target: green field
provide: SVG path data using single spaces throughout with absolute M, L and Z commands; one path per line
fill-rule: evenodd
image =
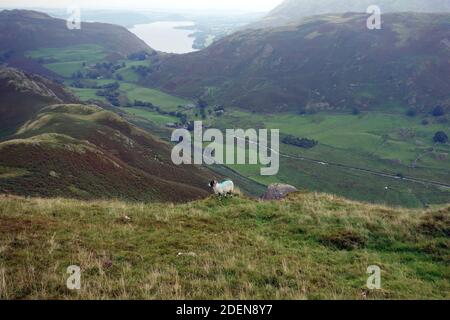
M 447 131 L 448 126 L 444 124 L 423 125 L 420 117 L 412 118 L 399 114 L 368 113 L 359 115 L 333 114 L 300 115 L 292 114 L 264 115 L 253 114 L 237 110 L 231 110 L 224 116 L 213 119 L 212 125 L 223 129 L 230 128 L 265 128 L 280 129 L 281 135 L 291 135 L 318 140 L 319 145 L 311 149 L 307 149 L 281 144 L 281 154 L 298 156 L 319 161 L 346 166 L 325 165 L 315 162 L 281 157 L 280 172 L 276 177 L 261 177 L 259 165 L 235 165 L 231 167 L 245 176 L 265 184 L 279 182 L 291 184 L 303 189 L 332 193 L 359 200 L 412 207 L 420 207 L 432 203 L 446 203 L 450 201 L 450 190 L 438 187 L 404 180 L 378 176 L 349 168 L 361 168 L 394 175 L 401 174 L 405 176 L 445 183 L 450 182 L 450 172 L 448 155 L 450 151 L 450 145 L 434 145 L 433 136 L 439 130 Z M 420 155 L 415 168 L 410 166 Z
M 253 128 L 264 128 L 279 129 L 282 135 L 293 135 L 299 137 L 305 137 L 319 141 L 319 146 L 310 150 L 284 146 L 286 153 L 297 154 L 307 157 L 317 158 L 331 162 L 335 161 L 358 165 L 374 165 L 373 169 L 379 169 L 385 166 L 385 161 L 391 161 L 401 163 L 406 166 L 410 165 L 419 155 L 425 153 L 434 146 L 433 137 L 437 131 L 444 131 L 448 130 L 448 124 L 437 124 L 423 125 L 420 117 L 412 118 L 399 114 L 382 114 L 373 112 L 360 115 L 333 114 L 301 115 L 290 114 L 272 115 L 262 115 L 252 114 L 240 111 L 231 111 L 226 117 L 218 118 L 214 124 L 222 128 L 234 127 Z M 432 153 L 421 159 L 421 166 L 449 171 L 448 161 L 437 160 Z M 436 153 L 450 153 L 450 145 L 436 145 Z M 374 163 L 366 158 L 378 158 Z M 354 154 L 356 158 L 348 157 L 349 153 Z M 329 150 L 333 149 L 333 155 Z M 435 178 L 439 179 L 437 174 Z
M 138 100 L 146 102 L 150 102 L 156 106 L 162 107 L 164 111 L 176 111 L 180 105 L 185 105 L 190 103 L 190 101 L 167 94 L 158 90 L 148 88 L 144 87 L 131 83 L 121 82 L 120 90 L 125 92 L 127 96 L 130 101 Z
M 139 80 L 139 75 L 133 70 L 132 69 L 133 67 L 142 66 L 148 66 L 150 62 L 146 61 L 136 61 L 122 60 L 119 62 L 125 62 L 127 67 L 117 70 L 116 74 L 118 74 L 122 76 L 124 81 L 129 82 L 138 82 Z
M 62 48 L 46 48 L 30 51 L 26 53 L 26 56 L 30 58 L 44 61 L 44 66 L 50 70 L 64 77 L 70 77 L 75 72 L 81 69 L 83 63 L 90 64 L 96 63 L 102 61 L 106 56 L 101 46 L 90 44 L 83 44 L 85 45 L 80 45 Z
M 178 118 L 170 116 L 171 115 L 162 115 L 154 111 L 150 111 L 146 109 L 140 108 L 119 108 L 123 111 L 133 116 L 139 117 L 151 121 L 156 124 L 161 126 L 165 126 L 168 123 L 174 123 L 178 122 Z
M 96 95 L 97 90 L 95 89 L 75 88 L 70 88 L 75 95 L 81 100 L 83 101 L 94 100 L 99 100 L 105 102 L 106 102 L 106 98 L 102 97 Z
M 70 82 L 69 78 L 77 71 L 82 71 L 91 65 L 100 62 L 105 62 L 105 54 L 102 47 L 96 45 L 87 44 L 61 48 L 45 48 L 27 52 L 25 56 L 42 61 L 44 66 L 50 70 L 68 79 L 65 83 L 70 86 Z M 120 90 L 128 99 L 132 103 L 136 100 L 152 103 L 165 111 L 177 111 L 179 105 L 188 105 L 191 101 L 170 95 L 157 90 L 141 86 L 137 84 L 139 77 L 131 68 L 141 66 L 149 66 L 150 61 L 117 60 L 118 64 L 125 63 L 125 67 L 117 70 L 114 74 L 124 77 L 120 82 L 115 79 L 97 79 L 88 81 L 101 85 L 116 81 L 120 83 Z M 95 95 L 96 90 L 85 88 L 81 89 L 75 88 L 71 88 L 78 97 L 82 100 L 87 100 L 91 99 L 104 100 L 104 99 Z
M 44 48 L 27 52 L 25 56 L 35 59 L 41 59 L 48 60 L 52 59 L 57 60 L 61 62 L 65 62 L 84 61 L 91 62 L 98 61 L 104 59 L 105 55 L 103 48 L 101 46 L 93 44 L 85 44 L 81 45 L 73 46 L 61 48 Z

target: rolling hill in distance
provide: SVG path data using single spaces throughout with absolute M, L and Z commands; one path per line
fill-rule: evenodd
M 426 1 L 420 0 L 379 0 L 375 2 L 370 0 L 343 0 L 339 1 L 331 0 L 323 0 L 319 1 L 311 0 L 286 0 L 270 12 L 262 19 L 250 25 L 251 28 L 272 27 L 280 26 L 298 22 L 302 19 L 306 17 L 317 15 L 334 13 L 361 12 L 366 12 L 367 8 L 372 5 L 378 5 L 383 13 L 402 12 L 412 12 L 439 13 L 450 12 L 450 3 L 445 0 L 430 0 Z
M 366 26 L 367 14 L 326 15 L 309 18 L 298 24 L 276 28 L 242 31 L 221 39 L 203 51 L 185 55 L 169 57 L 156 65 L 146 81 L 150 85 L 156 85 L 168 92 L 191 97 L 210 97 L 215 101 L 230 106 L 234 106 L 258 112 L 270 112 L 312 110 L 351 110 L 356 107 L 363 110 L 386 109 L 393 105 L 416 108 L 420 112 L 428 111 L 439 104 L 449 104 L 450 84 L 447 77 L 450 72 L 448 60 L 450 49 L 444 40 L 450 38 L 450 14 L 384 14 L 383 30 L 368 30 Z

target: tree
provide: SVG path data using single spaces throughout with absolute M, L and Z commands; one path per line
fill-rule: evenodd
M 407 110 L 406 115 L 409 117 L 415 117 L 417 114 L 417 110 L 413 108 L 411 108 Z
M 447 143 L 449 139 L 447 135 L 442 131 L 440 131 L 436 133 L 433 140 L 434 140 L 435 144 L 436 143 L 446 144 Z
M 435 117 L 439 117 L 445 115 L 445 111 L 443 107 L 441 106 L 436 106 L 432 111 L 432 115 Z
M 354 115 L 360 115 L 361 113 L 361 111 L 357 108 L 353 108 L 352 113 Z

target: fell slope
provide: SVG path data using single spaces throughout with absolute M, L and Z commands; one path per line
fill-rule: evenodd
M 43 196 L 49 197 L 62 196 L 86 199 L 96 199 L 117 198 L 147 201 L 181 201 L 201 198 L 207 195 L 206 181 L 209 179 L 208 172 L 194 167 L 178 167 L 172 164 L 170 157 L 170 146 L 127 122 L 115 114 L 104 110 L 96 106 L 74 105 L 63 104 L 46 107 L 34 118 L 27 122 L 12 139 L 0 144 L 0 166 L 12 171 L 21 171 L 25 173 L 0 179 L 0 192 L 9 194 Z
M 242 31 L 218 41 L 205 50 L 185 55 L 169 57 L 160 63 L 147 78 L 147 84 L 158 86 L 169 92 L 187 96 L 203 96 L 229 106 L 236 106 L 256 111 L 271 112 L 312 109 L 319 110 L 343 110 L 357 107 L 363 110 L 371 110 L 390 105 L 415 108 L 420 112 L 427 111 L 439 104 L 450 105 L 450 65 L 448 61 L 450 50 L 450 14 L 384 14 L 382 30 L 368 30 L 366 26 L 367 14 L 352 14 L 319 16 L 307 19 L 300 24 L 277 28 Z
M 0 132 L 3 142 L 0 141 L 0 193 L 28 196 L 40 196 L 49 197 L 60 196 L 84 199 L 106 199 L 115 198 L 146 201 L 182 201 L 201 198 L 208 195 L 207 184 L 213 174 L 205 169 L 192 166 L 174 166 L 170 158 L 171 148 L 169 144 L 132 125 L 122 118 L 95 105 L 70 104 L 70 100 L 77 101 L 73 96 L 56 83 L 34 75 L 28 75 L 15 69 L 6 68 L 0 70 Z
M 26 58 L 24 54 L 28 51 L 44 48 L 55 48 L 79 45 L 84 44 L 93 44 L 101 46 L 104 50 L 107 57 L 112 59 L 123 58 L 130 54 L 142 51 L 146 51 L 150 53 L 155 52 L 150 48 L 140 39 L 123 27 L 110 24 L 100 23 L 92 23 L 82 22 L 80 30 L 69 30 L 66 25 L 66 20 L 53 18 L 44 13 L 26 10 L 5 10 L 0 12 L 0 53 L 4 55 L 4 60 L 12 66 L 17 67 L 31 72 L 49 75 L 48 71 L 33 60 Z
M 0 137 L 5 134 L 12 131 L 32 117 L 43 107 L 50 104 L 63 103 L 74 103 L 78 101 L 71 93 L 65 90 L 63 86 L 39 76 L 25 73 L 16 69 L 0 67 Z
M 375 3 L 371 0 L 319 0 L 285 0 L 262 19 L 248 26 L 250 28 L 259 28 L 276 27 L 298 22 L 305 17 L 324 14 L 331 14 L 351 12 L 366 12 L 368 7 L 375 4 L 380 7 L 382 13 L 403 12 L 414 12 L 439 13 L 450 12 L 450 3 L 446 0 L 379 0 Z
M 446 207 L 425 211 L 396 209 L 353 202 L 327 195 L 298 193 L 281 202 L 260 202 L 243 198 L 220 200 L 213 198 L 181 205 L 127 203 L 114 201 L 102 202 L 84 202 L 61 199 L 30 199 L 6 197 L 0 199 L 0 255 L 0 299 L 362 299 L 449 299 L 450 286 L 448 261 L 449 257 L 450 208 Z M 81 291 L 70 291 L 66 288 L 67 268 L 71 265 L 81 266 Z M 367 267 L 377 264 L 381 269 L 382 290 L 367 290 Z

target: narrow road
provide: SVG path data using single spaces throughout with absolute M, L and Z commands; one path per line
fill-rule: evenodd
M 280 155 L 280 157 L 315 163 L 320 165 L 337 167 L 352 170 L 371 174 L 376 176 L 394 179 L 398 181 L 406 181 L 423 184 L 436 186 L 445 188 L 450 190 L 450 185 L 440 182 L 429 180 L 411 177 L 400 177 L 396 175 L 363 168 L 355 167 L 348 165 L 330 162 L 304 157 L 293 155 L 285 154 L 278 152 L 272 148 L 268 148 L 270 151 Z M 257 144 L 256 142 L 249 140 L 248 142 L 252 144 Z M 245 141 L 242 138 L 236 137 L 237 140 Z

